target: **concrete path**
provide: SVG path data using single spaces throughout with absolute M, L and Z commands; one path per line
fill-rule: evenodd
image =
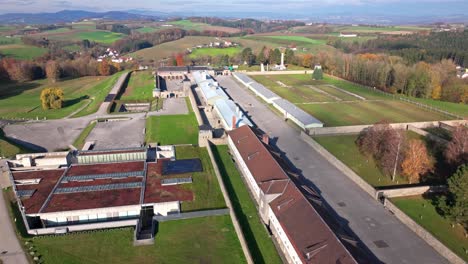
M 8 209 L 2 192 L 0 195 L 0 258 L 4 264 L 28 264 L 28 261 L 22 248 L 17 238 L 8 213 Z M 21 218 L 17 220 L 22 221 Z
M 289 125 L 251 94 L 244 87 L 240 87 L 231 77 L 216 77 L 219 83 L 227 92 L 251 117 L 254 123 L 271 137 L 272 141 L 301 172 L 305 178 L 304 183 L 318 190 L 326 203 L 336 212 L 338 219 L 343 227 L 352 232 L 368 247 L 379 260 L 385 263 L 415 263 L 436 264 L 447 263 L 446 259 L 441 256 L 431 247 L 397 219 L 380 204 L 361 189 L 315 151 L 301 139 L 299 131 Z

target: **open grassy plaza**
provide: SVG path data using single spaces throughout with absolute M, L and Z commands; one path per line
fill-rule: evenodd
M 390 97 L 344 80 L 333 78 L 326 76 L 323 81 L 314 81 L 310 75 L 265 75 L 263 76 L 252 76 L 252 78 L 261 83 L 282 97 L 297 105 L 297 106 L 320 120 L 327 126 L 339 126 L 371 124 L 384 120 L 392 123 L 426 121 L 445 120 L 454 119 L 446 115 L 421 108 L 415 105 L 398 100 L 394 100 Z
M 66 80 L 62 80 L 52 84 L 47 79 L 39 80 L 23 83 L 5 83 L 0 86 L 0 117 L 5 118 L 29 118 L 33 119 L 38 118 L 56 119 L 65 117 L 70 114 L 81 109 L 77 115 L 80 116 L 91 114 L 97 111 L 100 105 L 118 78 L 123 73 L 118 73 L 110 77 L 85 77 Z M 61 109 L 51 110 L 45 110 L 41 108 L 40 94 L 43 88 L 57 87 L 63 89 L 65 98 L 64 105 Z
M 250 196 L 247 188 L 242 180 L 242 178 L 233 161 L 229 153 L 229 149 L 227 145 L 221 145 L 212 147 L 215 158 L 234 209 L 235 213 L 247 242 L 251 254 L 253 259 L 254 263 L 282 263 L 281 259 L 278 254 L 272 240 L 269 235 L 258 214 L 256 206 Z
M 419 196 L 413 196 L 409 197 L 392 198 L 392 202 L 401 210 L 416 222 L 424 228 L 455 253 L 467 262 L 468 260 L 468 255 L 465 251 L 468 250 L 468 239 L 465 235 L 465 231 L 463 227 L 459 225 L 452 226 L 452 222 L 440 215 L 437 211 L 432 198 L 426 198 Z
M 176 160 L 198 158 L 202 161 L 203 172 L 190 173 L 193 179 L 193 183 L 188 185 L 184 185 L 182 186 L 194 192 L 194 200 L 189 202 L 182 202 L 181 209 L 184 212 L 202 210 L 226 208 L 226 205 L 221 190 L 208 153 L 207 149 L 193 146 L 176 146 Z

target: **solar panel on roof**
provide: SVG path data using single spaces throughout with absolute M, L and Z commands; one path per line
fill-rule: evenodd
M 34 189 L 32 190 L 17 190 L 17 196 L 20 198 L 31 197 L 33 195 L 36 190 Z
M 102 174 L 83 175 L 73 176 L 67 176 L 62 179 L 62 182 L 67 183 L 65 182 L 76 181 L 87 181 L 101 179 L 119 179 L 131 177 L 143 177 L 145 173 L 145 171 L 135 171 L 131 172 L 110 173 Z
M 112 184 L 98 185 L 88 186 L 70 187 L 58 188 L 54 191 L 54 195 L 55 194 L 74 193 L 83 192 L 102 191 L 111 190 L 123 189 L 134 188 L 140 188 L 144 185 L 143 184 L 142 182 L 132 182 L 128 183 L 120 183 Z

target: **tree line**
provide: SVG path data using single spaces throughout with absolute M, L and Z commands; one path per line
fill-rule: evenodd
M 262 33 L 283 30 L 293 27 L 299 26 L 303 26 L 306 24 L 303 22 L 294 21 L 290 20 L 272 21 L 262 21 L 254 19 L 244 19 L 228 20 L 219 18 L 211 17 L 190 17 L 189 20 L 193 22 L 200 23 L 205 23 L 217 26 L 221 26 L 235 28 L 239 29 L 244 32 L 249 34 L 256 33 Z

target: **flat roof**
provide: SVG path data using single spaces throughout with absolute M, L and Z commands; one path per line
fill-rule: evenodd
M 27 171 L 20 172 L 12 171 L 13 180 L 41 179 L 38 184 L 24 185 L 19 185 L 14 183 L 17 191 L 35 190 L 32 196 L 27 198 L 20 198 L 21 201 L 24 207 L 25 212 L 29 214 L 33 214 L 38 213 L 44 203 L 60 178 L 64 174 L 65 170 L 63 169 L 59 169 L 55 170 L 49 170 Z
M 305 126 L 316 124 L 320 125 L 324 125 L 323 124 L 322 122 L 306 112 L 290 102 L 282 98 L 280 99 L 273 100 L 273 104 L 277 105 L 284 110 L 290 115 L 292 116 L 301 122 Z
M 246 75 L 246 74 L 234 72 L 233 75 L 235 76 L 239 79 L 246 84 L 253 82 L 255 81 Z
M 145 161 L 135 161 L 97 164 L 71 165 L 68 169 L 12 172 L 13 180 L 28 180 L 40 179 L 39 183 L 30 183 L 26 185 L 15 184 L 17 191 L 25 193 L 33 193 L 30 197 L 20 197 L 27 214 L 49 213 L 56 212 L 104 208 L 131 205 L 137 205 L 141 203 L 155 203 L 177 201 L 193 201 L 193 192 L 178 185 L 168 186 L 162 186 L 160 181 L 164 178 L 172 178 L 173 176 L 167 177 L 162 175 L 162 168 L 165 162 L 171 161 L 169 159 L 147 164 Z
M 90 150 L 78 151 L 78 155 L 81 156 L 96 155 L 115 154 L 131 153 L 140 152 L 145 152 L 148 150 L 147 149 L 143 147 L 139 147 L 137 148 L 115 149 L 103 150 Z
M 281 97 L 264 86 L 254 81 L 255 82 L 253 82 L 247 85 L 250 87 L 258 93 L 262 95 L 264 97 L 268 99 L 272 100 L 276 98 L 281 98 Z

